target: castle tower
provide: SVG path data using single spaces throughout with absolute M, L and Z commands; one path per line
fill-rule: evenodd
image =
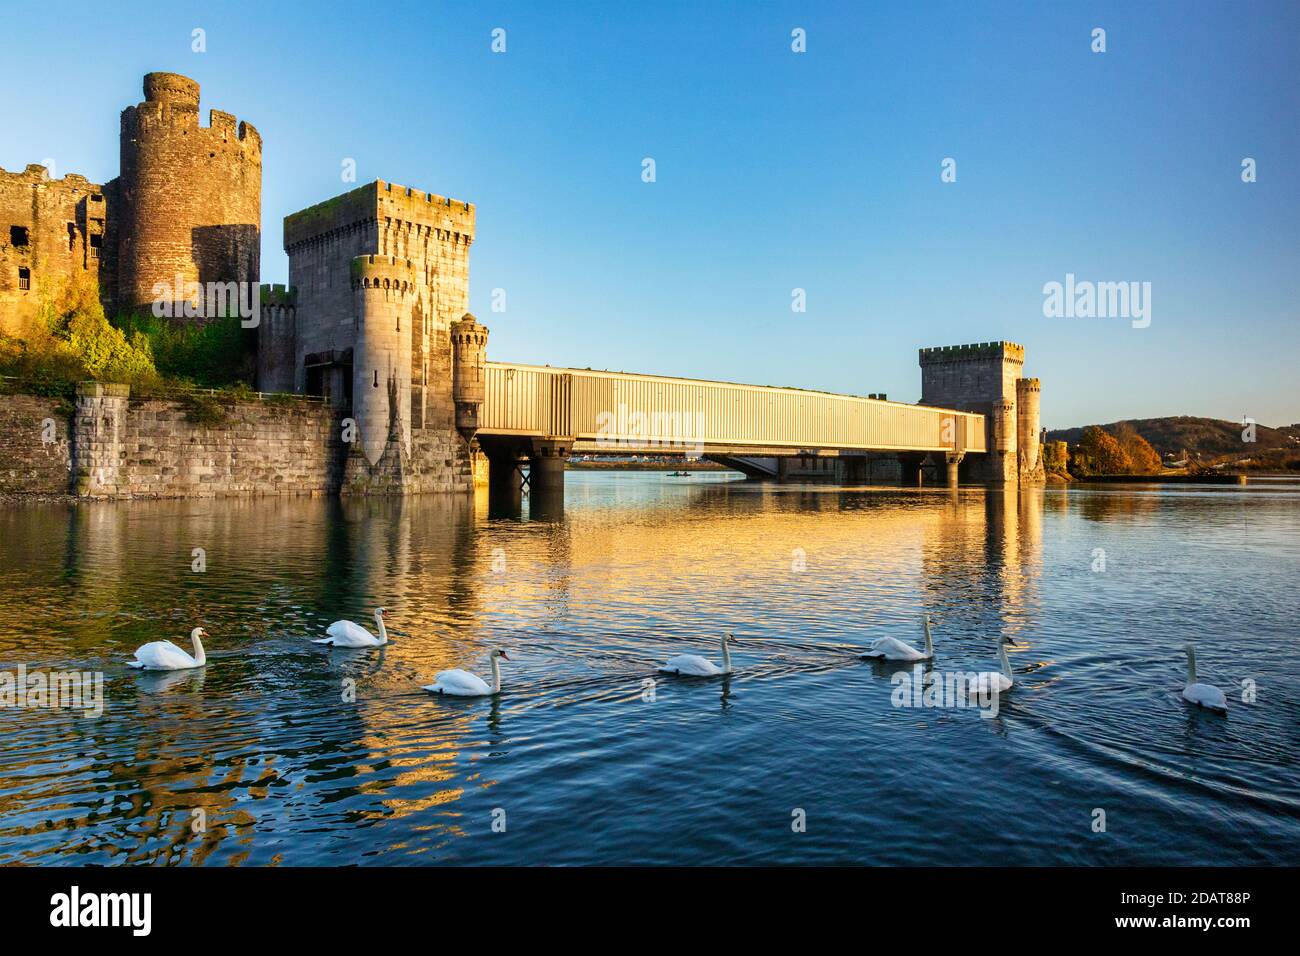
M 294 391 L 296 350 L 296 291 L 279 284 L 272 285 L 264 284 L 260 288 L 260 319 L 257 329 L 257 390 L 264 392 L 288 393 Z
M 968 457 L 968 478 L 975 481 L 1014 482 L 1019 478 L 1018 443 L 1018 382 L 1022 379 L 1024 348 L 1012 342 L 998 341 L 965 345 L 921 349 L 919 355 L 922 372 L 922 404 L 980 413 L 986 416 L 988 454 Z
M 144 78 L 144 101 L 121 112 L 121 176 L 112 185 L 117 219 L 118 306 L 127 309 L 152 303 L 165 287 L 173 302 L 196 301 L 192 290 L 174 288 L 180 283 L 256 283 L 259 275 L 260 251 L 261 138 L 254 127 L 225 112 L 210 110 L 208 127 L 199 125 L 199 84 L 175 73 L 149 73 Z
M 480 324 L 471 313 L 466 312 L 460 320 L 452 324 L 450 330 L 453 365 L 452 397 L 456 408 L 456 428 L 467 442 L 471 441 L 478 429 L 485 395 L 485 372 L 488 329 Z
M 411 447 L 411 414 L 412 324 L 416 290 L 413 263 L 407 259 L 374 255 L 354 257 L 351 268 L 351 281 L 357 327 L 353 355 L 352 416 L 358 425 L 360 442 L 369 464 L 376 465 L 391 438 L 398 441 L 403 451 L 409 456 Z
M 1017 403 L 1016 407 L 1018 459 L 1019 477 L 1021 481 L 1044 481 L 1044 471 L 1040 451 L 1040 399 L 1041 387 L 1039 378 L 1022 378 L 1017 381 Z

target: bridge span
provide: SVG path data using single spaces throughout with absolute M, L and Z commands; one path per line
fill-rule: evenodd
M 483 364 L 483 400 L 477 431 L 478 442 L 489 459 L 489 484 L 499 497 L 518 487 L 521 464 L 528 461 L 531 496 L 562 494 L 564 463 L 571 454 L 687 454 L 714 459 L 754 477 L 786 477 L 791 459 L 816 462 L 809 471 L 857 483 L 868 482 L 870 456 L 896 455 L 903 467 L 903 480 L 917 483 L 921 463 L 929 454 L 946 463 L 949 484 L 956 485 L 959 464 L 967 454 L 987 452 L 986 416 L 975 412 L 818 391 L 618 372 L 489 362 Z

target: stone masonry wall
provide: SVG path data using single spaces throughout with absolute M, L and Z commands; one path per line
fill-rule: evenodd
M 70 486 L 71 456 L 68 404 L 60 399 L 21 395 L 0 395 L 0 493 L 47 495 L 67 494 Z M 54 442 L 45 442 L 47 422 L 52 422 Z

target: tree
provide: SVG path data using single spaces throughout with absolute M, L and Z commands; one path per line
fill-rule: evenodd
M 1103 429 L 1097 426 L 1087 426 L 1083 430 L 1079 447 L 1076 453 L 1070 457 L 1075 469 L 1075 474 L 1082 476 L 1120 474 L 1128 473 L 1130 466 L 1128 457 L 1116 439 Z
M 1129 461 L 1128 474 L 1158 474 L 1161 469 L 1161 461 L 1157 452 L 1136 430 L 1129 422 L 1122 422 L 1115 428 L 1114 437 Z

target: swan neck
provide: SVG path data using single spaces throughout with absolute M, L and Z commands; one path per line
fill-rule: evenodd
M 722 641 L 722 651 L 723 669 L 724 673 L 731 673 L 732 669 L 730 654 L 729 653 L 728 640 L 725 635 Z
M 205 651 L 198 634 L 194 632 L 191 636 L 194 650 L 194 659 L 200 666 L 206 662 L 206 656 Z
M 1007 678 L 1012 678 L 1013 675 L 1005 647 L 1005 645 L 1001 645 L 999 649 L 1000 660 L 1002 672 Z
M 926 653 L 932 656 L 932 641 L 930 623 L 928 616 L 924 620 L 924 644 Z
M 376 613 L 375 618 L 377 623 L 379 634 L 380 644 L 388 643 L 388 639 L 383 615 Z
M 493 678 L 492 689 L 493 694 L 499 693 L 501 689 L 501 677 L 498 657 L 494 656 L 491 658 L 492 678 Z

